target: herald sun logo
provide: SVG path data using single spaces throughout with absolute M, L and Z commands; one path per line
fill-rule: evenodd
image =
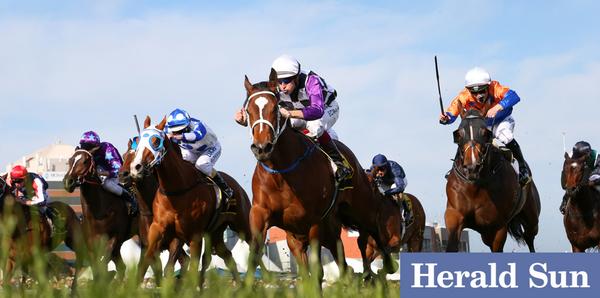
M 485 270 L 459 271 L 436 270 L 437 263 L 412 263 L 413 273 L 413 281 L 412 288 L 471 288 L 475 289 L 496 288 L 519 288 L 517 274 L 517 263 L 510 262 L 501 268 L 495 263 L 487 263 Z M 528 288 L 590 288 L 588 273 L 585 271 L 561 271 L 549 270 L 547 263 L 534 262 L 528 267 Z

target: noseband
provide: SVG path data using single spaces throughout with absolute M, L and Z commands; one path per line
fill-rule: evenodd
M 273 132 L 275 136 L 272 143 L 275 144 L 287 125 L 287 121 L 284 121 L 283 126 L 281 123 L 282 118 L 276 104 L 277 122 L 277 130 L 275 127 L 270 121 L 263 118 L 263 110 L 264 106 L 268 103 L 267 99 L 263 97 L 259 97 L 253 102 L 258 106 L 259 110 L 259 118 L 250 125 L 249 124 L 250 131 L 250 135 L 253 136 L 253 130 L 256 125 L 261 125 L 260 130 L 261 132 L 263 128 L 262 125 L 267 125 Z M 246 106 L 244 108 L 246 115 L 247 122 L 249 123 L 250 119 L 248 110 L 252 98 L 262 94 L 267 94 L 272 96 L 278 100 L 278 96 L 273 92 L 269 91 L 260 91 L 250 95 L 247 100 Z

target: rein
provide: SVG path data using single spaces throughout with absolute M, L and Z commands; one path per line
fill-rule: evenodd
M 306 147 L 304 154 L 295 159 L 293 163 L 288 167 L 284 169 L 280 170 L 278 170 L 271 168 L 263 162 L 259 162 L 263 169 L 269 173 L 270 174 L 283 174 L 288 173 L 296 169 L 302 161 L 309 157 L 315 150 L 317 146 L 316 143 L 307 141 L 305 137 L 303 139 L 305 143 Z
M 261 124 L 267 125 L 273 132 L 276 135 L 271 143 L 276 144 L 278 139 L 282 133 L 285 129 L 288 121 L 284 121 L 283 125 L 281 125 L 281 114 L 278 109 L 276 109 L 277 115 L 277 129 L 275 129 L 274 125 L 269 121 L 263 118 L 262 112 L 262 108 L 260 108 L 260 118 L 255 121 L 250 125 L 248 125 L 251 137 L 252 137 L 252 133 L 255 126 Z M 274 97 L 279 101 L 278 95 L 273 92 L 269 91 L 260 91 L 250 95 L 246 101 L 246 106 L 243 108 L 246 114 L 247 124 L 249 124 L 250 119 L 248 109 L 249 104 L 251 99 L 257 95 L 266 94 L 270 95 Z M 266 105 L 267 100 L 262 97 L 263 101 L 257 102 L 262 98 L 258 98 L 254 103 L 260 107 Z M 260 129 L 262 130 L 262 126 Z
M 164 195 L 169 196 L 179 196 L 184 194 L 190 191 L 196 187 L 203 182 L 203 179 L 199 178 L 198 178 L 195 183 L 183 189 L 178 190 L 174 191 L 168 191 L 163 188 L 159 187 L 159 192 Z
M 469 179 L 465 174 L 461 172 L 460 168 L 464 165 L 459 161 L 464 159 L 464 150 L 458 149 L 458 159 L 454 161 L 452 169 L 457 175 L 462 180 L 466 182 L 471 184 L 475 183 L 480 180 L 480 178 L 476 179 Z M 476 168 L 478 168 L 477 174 L 480 175 L 483 169 L 485 164 L 488 160 L 491 143 L 486 143 L 484 152 L 483 156 L 480 161 L 481 162 L 476 163 Z M 479 149 L 476 150 L 480 153 L 482 152 Z

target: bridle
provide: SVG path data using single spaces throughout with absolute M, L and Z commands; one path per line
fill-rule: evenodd
M 93 156 L 89 151 L 82 149 L 76 149 L 73 156 L 80 154 L 84 154 L 88 156 L 90 160 L 90 164 L 83 173 L 77 176 L 75 180 L 78 187 L 84 183 L 101 184 L 95 180 L 99 180 L 95 174 L 95 164 Z M 67 173 L 67 176 L 71 176 L 73 170 L 75 166 L 80 160 L 79 157 L 74 160 L 72 165 Z M 97 179 L 92 179 L 95 177 Z
M 274 135 L 272 142 L 274 144 L 276 144 L 279 137 L 285 129 L 287 124 L 287 120 L 284 120 L 282 125 L 282 117 L 276 104 L 277 122 L 277 130 L 275 127 L 270 121 L 263 118 L 263 110 L 264 106 L 268 103 L 268 100 L 263 96 L 257 98 L 252 102 L 257 105 L 259 109 L 259 118 L 250 125 L 248 125 L 250 129 L 250 134 L 252 138 L 253 134 L 254 126 L 261 125 L 259 128 L 261 132 L 263 128 L 262 125 L 266 125 L 273 131 Z M 269 91 L 260 91 L 249 95 L 244 108 L 245 114 L 246 114 L 247 124 L 250 124 L 249 111 L 249 107 L 250 103 L 254 97 L 265 94 L 273 96 L 278 102 L 278 95 L 273 92 Z
M 466 140 L 466 142 L 460 142 L 463 141 L 459 139 L 454 141 L 459 145 L 458 153 L 458 157 L 455 161 L 453 165 L 453 169 L 457 174 L 460 178 L 470 183 L 474 183 L 480 178 L 483 167 L 487 160 L 492 142 L 487 142 L 485 143 L 476 141 L 473 132 L 473 126 L 469 123 L 469 139 Z M 475 152 L 480 156 L 479 161 L 475 162 L 474 169 L 475 179 L 470 178 L 460 169 L 465 169 L 467 168 L 463 165 L 464 159 L 468 149 L 471 149 L 472 159 L 475 160 Z M 482 146 L 475 146 L 475 144 L 479 144 Z M 469 117 L 465 118 L 469 120 Z
M 579 180 L 576 184 L 575 187 L 569 188 L 566 189 L 567 195 L 572 197 L 576 195 L 581 189 L 581 188 L 585 186 L 585 177 L 589 174 L 590 170 L 590 168 L 587 163 L 585 159 L 583 161 L 583 167 L 582 174 Z M 576 161 L 572 161 L 568 164 L 571 166 L 574 164 L 580 164 Z
M 143 172 L 146 172 L 151 169 L 160 164 L 164 158 L 166 154 L 166 147 L 164 146 L 165 138 L 166 137 L 164 132 L 160 130 L 153 127 L 150 127 L 143 130 L 140 137 L 139 142 L 135 148 L 134 163 L 138 158 L 138 154 L 140 154 L 140 149 L 148 149 L 152 154 L 154 158 L 149 164 L 143 166 Z M 158 145 L 154 145 L 151 141 L 153 137 L 157 138 L 159 141 Z

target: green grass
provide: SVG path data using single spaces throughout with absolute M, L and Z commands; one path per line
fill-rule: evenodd
M 301 273 L 297 276 L 266 273 L 259 279 L 248 279 L 236 284 L 231 280 L 230 276 L 211 269 L 207 272 L 205 285 L 201 291 L 198 285 L 198 274 L 194 274 L 190 271 L 179 278 L 168 276 L 162 280 L 160 287 L 143 287 L 137 282 L 135 270 L 131 270 L 123 277 L 115 278 L 109 273 L 98 276 L 93 280 L 79 280 L 77 293 L 78 297 L 107 297 L 111 298 L 126 297 L 175 297 L 179 298 L 192 297 L 319 297 L 399 297 L 399 282 L 386 281 L 383 276 L 368 284 L 364 283 L 360 275 L 346 272 L 342 272 L 339 280 L 332 284 L 325 286 L 321 292 L 315 272 Z M 60 260 L 50 257 L 51 254 L 43 253 L 33 245 L 33 254 L 28 273 L 15 272 L 12 282 L 2 279 L 2 287 L 0 291 L 0 297 L 68 297 L 72 294 L 69 288 L 72 278 L 64 270 Z M 15 220 L 5 214 L 0 221 L 0 268 L 4 268 L 7 262 L 11 231 L 15 228 Z M 95 248 L 97 250 L 103 247 L 103 243 L 98 243 Z M 18 262 L 26 262 L 27 260 L 19 256 Z M 103 266 L 96 259 L 94 266 Z M 29 247 L 21 247 L 19 251 L 26 251 Z M 20 276 L 26 276 L 24 284 Z M 311 268 L 318 268 L 312 263 Z

